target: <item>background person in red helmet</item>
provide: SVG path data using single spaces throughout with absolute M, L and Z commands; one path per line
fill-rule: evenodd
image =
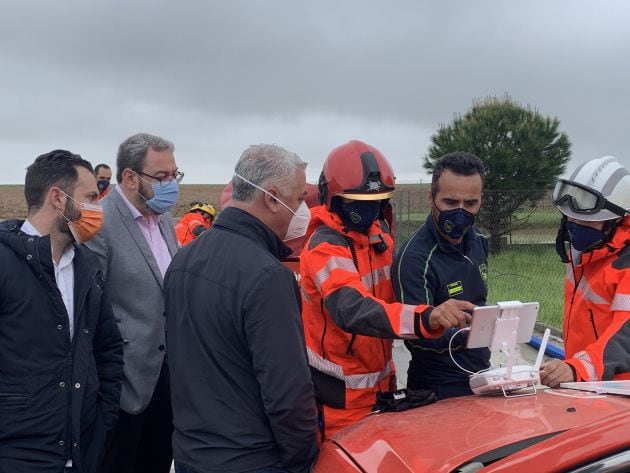
M 215 208 L 211 205 L 200 201 L 191 202 L 190 210 L 184 214 L 184 215 L 175 226 L 176 235 L 179 245 L 182 246 L 192 241 L 212 226 L 216 212 Z
M 563 333 L 565 346 L 565 361 L 551 360 L 541 365 L 541 383 L 556 388 L 561 382 L 612 380 L 630 380 L 630 172 L 610 155 L 581 164 L 568 179 L 559 179 L 551 197 L 563 216 L 557 242 L 557 250 L 563 262 L 567 263 Z M 571 245 L 568 252 L 565 246 L 567 242 Z
M 377 392 L 396 389 L 392 352 L 392 338 L 430 338 L 440 335 L 444 328 L 463 327 L 470 316 L 462 311 L 473 309 L 474 305 L 465 301 L 449 301 L 436 309 L 426 305 L 412 306 L 395 302 L 390 273 L 394 245 L 388 227 L 383 218 L 383 212 L 394 192 L 394 174 L 388 161 L 377 149 L 360 141 L 352 141 L 334 149 L 326 160 L 319 181 L 319 196 L 322 206 L 311 209 L 311 228 L 313 232 L 301 253 L 300 260 L 304 326 L 308 356 L 324 437 L 328 437 L 367 415 L 375 403 Z

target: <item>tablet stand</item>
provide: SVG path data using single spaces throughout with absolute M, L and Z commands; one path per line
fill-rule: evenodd
M 493 368 L 471 375 L 470 380 L 470 387 L 475 394 L 490 394 L 502 392 L 505 397 L 518 397 L 536 394 L 536 385 L 540 382 L 539 370 L 550 334 L 550 330 L 546 328 L 534 367 L 526 364 L 515 366 L 517 332 L 520 320 L 518 314 L 523 305 L 520 301 L 497 302 L 501 313 L 495 322 L 491 343 L 488 347 L 492 352 L 501 352 L 508 357 L 506 367 Z M 510 393 L 529 388 L 528 392 Z

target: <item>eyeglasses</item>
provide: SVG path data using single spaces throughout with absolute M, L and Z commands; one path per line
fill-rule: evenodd
M 561 205 L 567 203 L 572 210 L 577 213 L 590 215 L 605 209 L 609 210 L 618 215 L 623 216 L 627 213 L 623 208 L 608 201 L 600 192 L 578 183 L 560 178 L 557 182 L 552 193 L 552 200 L 554 205 Z
M 179 184 L 182 180 L 185 174 L 179 170 L 174 173 L 169 175 L 159 177 L 145 173 L 141 171 L 134 171 L 137 173 L 153 179 L 157 181 L 162 188 L 170 184 L 174 180 Z

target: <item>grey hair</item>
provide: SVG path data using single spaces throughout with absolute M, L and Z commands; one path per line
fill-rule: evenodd
M 118 148 L 117 161 L 117 172 L 116 176 L 118 184 L 122 182 L 122 174 L 125 169 L 131 169 L 135 171 L 141 171 L 143 167 L 148 149 L 150 148 L 156 151 L 174 151 L 174 143 L 157 136 L 145 133 L 138 133 L 126 139 Z
M 260 144 L 251 146 L 244 151 L 236 164 L 235 173 L 261 187 L 276 185 L 284 195 L 289 194 L 293 188 L 297 170 L 306 168 L 307 164 L 298 157 L 298 155 L 274 144 Z M 246 202 L 253 201 L 261 191 L 235 175 L 232 180 L 233 186 L 232 200 Z

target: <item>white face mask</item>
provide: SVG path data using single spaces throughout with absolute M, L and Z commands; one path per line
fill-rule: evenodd
M 283 241 L 293 240 L 294 239 L 299 238 L 305 235 L 309 224 L 311 215 L 308 207 L 305 201 L 303 201 L 295 212 L 280 199 L 264 189 L 244 178 L 238 174 L 234 175 L 238 177 L 249 184 L 267 194 L 275 199 L 292 213 L 293 215 Z

